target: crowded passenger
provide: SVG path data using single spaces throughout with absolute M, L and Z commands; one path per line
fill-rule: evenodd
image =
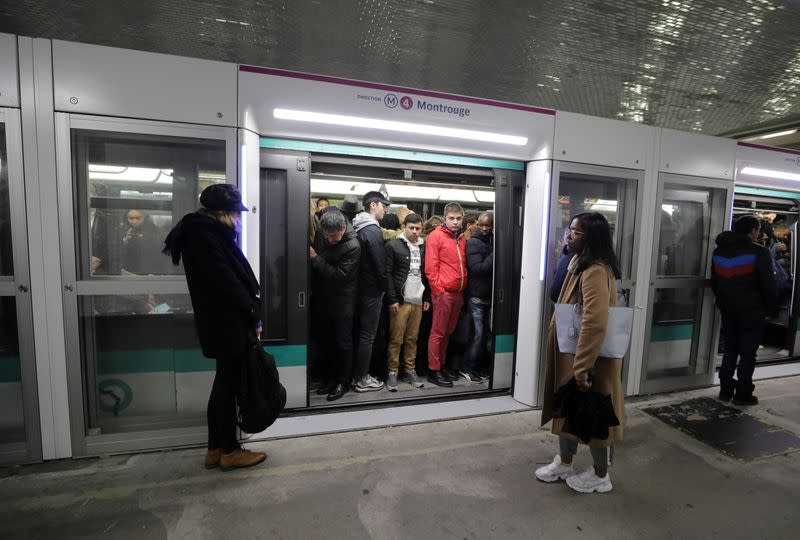
M 417 342 L 422 313 L 430 308 L 430 293 L 424 271 L 425 246 L 420 234 L 422 230 L 422 218 L 412 213 L 405 216 L 403 231 L 396 239 L 389 241 L 386 245 L 386 301 L 390 314 L 389 344 L 387 349 L 388 363 L 387 389 L 392 392 L 397 391 L 400 353 L 402 347 L 404 371 L 400 379 L 416 388 L 425 386 L 416 371 Z
M 354 195 L 346 195 L 344 198 L 339 208 L 349 223 L 351 223 L 358 213 L 362 211 L 361 201 Z
M 359 277 L 359 260 L 361 256 L 361 248 L 357 235 L 342 213 L 337 208 L 330 208 L 322 214 L 314 245 L 308 249 L 312 267 L 314 299 L 312 307 L 316 312 L 313 318 L 320 326 L 314 330 L 319 345 L 319 359 L 325 380 L 317 391 L 318 396 L 327 394 L 327 401 L 336 401 L 348 392 L 353 370 L 353 323 L 356 307 L 356 293 Z
M 466 244 L 467 267 L 469 274 L 469 281 L 466 292 L 466 302 L 471 314 L 473 329 L 473 335 L 463 360 L 460 371 L 461 376 L 469 382 L 482 382 L 482 377 L 476 373 L 481 358 L 485 350 L 486 329 L 488 328 L 492 297 L 494 249 L 493 228 L 493 214 L 489 212 L 483 212 L 477 222 L 477 229 L 468 240 Z
M 429 234 L 442 225 L 444 220 L 441 216 L 435 215 L 430 218 L 424 223 L 421 237 L 426 239 Z
M 139 210 L 133 209 L 126 213 L 127 229 L 121 240 L 121 274 L 151 275 L 164 273 L 163 259 L 160 255 L 162 238 L 162 234 L 145 213 Z
M 381 232 L 385 241 L 395 240 L 402 231 L 401 224 L 398 214 L 388 213 L 388 211 L 380 221 Z
M 756 354 L 765 328 L 766 316 L 777 316 L 777 286 L 769 251 L 757 243 L 761 239 L 762 230 L 759 219 L 751 215 L 746 215 L 737 219 L 731 231 L 726 231 L 718 235 L 712 258 L 713 262 L 711 284 L 722 318 L 722 333 L 724 337 L 724 352 L 719 373 L 720 385 L 719 399 L 726 402 L 731 400 L 738 405 L 754 405 L 758 403 L 752 379 L 756 361 Z
M 385 284 L 385 262 L 384 241 L 379 222 L 384 216 L 390 203 L 382 193 L 373 190 L 363 196 L 364 211 L 358 214 L 352 222 L 360 243 L 362 256 L 359 268 L 357 310 L 358 344 L 353 373 L 353 387 L 358 392 L 376 391 L 383 388 L 384 384 L 369 373 L 373 345 L 380 320 Z
M 463 230 L 465 238 L 468 242 L 471 237 L 473 233 L 477 230 L 478 224 L 479 219 L 481 214 L 473 212 L 467 212 L 464 217 L 462 225 Z
M 318 197 L 316 204 L 316 212 L 317 216 L 321 216 L 324 209 L 330 206 L 330 202 L 328 198 L 324 197 Z
M 426 240 L 425 271 L 431 290 L 433 310 L 433 321 L 428 346 L 428 380 L 437 386 L 452 387 L 458 376 L 445 366 L 449 339 L 456 327 L 464 300 L 463 293 L 467 285 L 468 279 L 466 264 L 466 241 L 461 229 L 464 212 L 460 204 L 453 202 L 447 204 L 444 209 L 444 223 L 429 234 Z
M 599 357 L 608 325 L 609 307 L 616 304 L 616 281 L 620 274 L 607 219 L 598 213 L 588 212 L 573 217 L 567 239 L 570 252 L 574 253 L 558 298 L 558 303 L 571 304 L 582 302 L 582 315 L 574 354 L 561 353 L 556 336 L 555 316 L 551 320 L 548 333 L 548 352 L 542 416 L 542 426 L 552 419 L 551 432 L 559 436 L 559 452 L 550 464 L 537 469 L 534 474 L 540 481 L 549 482 L 565 480 L 569 487 L 580 493 L 607 492 L 612 489 L 608 467 L 612 461 L 613 445 L 621 440 L 625 422 L 624 395 L 622 387 L 622 359 Z M 601 399 L 586 402 L 588 406 L 584 413 L 591 417 L 607 418 L 615 415 L 619 425 L 607 421 L 608 436 L 604 438 L 587 438 L 594 466 L 581 473 L 576 473 L 572 461 L 578 449 L 579 438 L 574 433 L 565 431 L 565 417 L 556 416 L 555 398 L 557 393 L 573 387 L 580 393 L 592 391 L 611 398 L 611 403 Z

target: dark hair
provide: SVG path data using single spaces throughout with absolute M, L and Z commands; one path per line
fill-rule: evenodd
M 399 218 L 396 214 L 390 213 L 386 213 L 379 223 L 382 228 L 389 230 L 395 230 L 400 228 L 400 223 Z
M 576 215 L 569 221 L 578 220 L 583 230 L 583 250 L 577 254 L 577 273 L 583 272 L 596 262 L 600 261 L 608 265 L 617 279 L 621 276 L 617 258 L 614 252 L 609 223 L 602 214 L 595 212 L 585 212 Z
M 467 213 L 466 213 L 463 220 L 463 224 L 465 225 L 469 225 L 473 223 L 477 223 L 480 217 L 480 214 L 473 212 L 469 212 Z
M 331 234 L 346 228 L 346 221 L 344 215 L 337 209 L 330 210 L 323 213 L 320 219 L 320 229 L 325 233 Z
M 317 207 L 321 201 L 324 201 L 330 203 L 329 199 L 325 197 L 319 197 L 316 202 Z
M 752 230 L 761 228 L 761 224 L 760 220 L 756 217 L 752 215 L 745 215 L 740 217 L 734 222 L 733 226 L 733 230 L 737 233 L 746 235 L 750 234 Z
M 423 221 L 422 217 L 415 213 L 409 213 L 405 218 L 403 222 L 403 225 L 407 225 L 411 223 L 423 223 Z

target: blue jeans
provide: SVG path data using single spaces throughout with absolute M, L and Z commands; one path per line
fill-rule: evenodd
M 765 324 L 765 314 L 760 311 L 748 311 L 744 312 L 728 311 L 722 311 L 722 331 L 725 342 L 724 353 L 719 373 L 721 389 L 728 392 L 735 390 L 737 395 L 746 397 L 752 395 L 754 387 L 752 377 L 755 367 L 757 350 L 763 335 Z M 737 381 L 733 377 L 735 370 L 737 375 Z
M 470 372 L 475 369 L 484 350 L 485 329 L 488 327 L 488 321 L 491 305 L 490 303 L 477 303 L 471 298 L 466 301 L 472 317 L 474 333 L 473 338 L 465 354 L 462 366 L 463 372 Z

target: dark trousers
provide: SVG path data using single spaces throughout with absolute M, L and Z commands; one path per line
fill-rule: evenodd
M 361 296 L 358 299 L 358 345 L 356 361 L 353 374 L 354 378 L 359 379 L 365 377 L 369 372 L 372 355 L 372 351 L 381 315 L 383 294 L 377 297 Z
M 318 358 L 321 365 L 321 371 L 326 382 L 334 382 L 344 385 L 349 385 L 352 377 L 353 352 L 353 315 L 347 316 L 324 317 L 321 321 L 321 325 L 317 332 L 319 343 Z
M 239 385 L 242 359 L 241 355 L 216 359 L 216 373 L 208 403 L 207 412 L 208 436 L 208 449 L 222 449 L 224 453 L 229 453 L 239 446 L 236 431 L 236 393 Z
M 469 373 L 477 368 L 479 359 L 485 354 L 485 331 L 488 327 L 491 304 L 489 303 L 474 302 L 472 298 L 467 301 L 468 310 L 470 309 L 474 333 L 473 337 L 463 361 L 462 370 Z
M 748 311 L 744 312 L 728 311 L 722 311 L 722 331 L 725 342 L 724 353 L 719 373 L 721 389 L 730 392 L 735 389 L 737 395 L 744 396 L 751 396 L 754 388 L 752 377 L 755 367 L 757 350 L 763 334 L 765 325 L 765 314 L 760 311 Z M 732 378 L 736 371 L 737 379 Z M 739 359 L 737 370 L 737 358 Z

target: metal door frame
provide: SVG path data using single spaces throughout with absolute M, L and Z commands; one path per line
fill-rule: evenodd
M 78 279 L 76 265 L 78 240 L 75 229 L 74 186 L 71 135 L 73 129 L 78 129 L 147 135 L 222 140 L 226 145 L 226 177 L 228 183 L 237 183 L 237 137 L 235 128 L 204 126 L 154 121 L 122 119 L 63 113 L 55 113 L 59 224 L 61 233 L 62 273 L 69 407 L 73 456 L 82 456 L 201 444 L 207 439 L 206 428 L 178 427 L 109 434 L 88 435 L 86 423 L 86 399 L 81 362 L 81 344 L 78 296 L 85 296 L 153 293 L 172 294 L 188 294 L 188 287 L 184 276 L 167 276 L 148 278 L 127 278 L 107 277 Z
M 32 302 L 31 304 L 26 210 L 20 111 L 12 108 L 0 108 L 0 124 L 5 124 L 8 166 L 9 194 L 14 274 L 13 278 L 0 278 L 0 296 L 11 296 L 15 298 L 18 331 L 25 438 L 25 442 L 0 444 L 0 463 L 12 463 L 42 461 L 42 448 L 41 425 L 39 413 L 38 390 L 33 329 Z
M 557 209 L 562 173 L 568 173 L 607 178 L 611 180 L 635 181 L 636 199 L 634 203 L 633 223 L 628 224 L 623 220 L 623 229 L 629 227 L 633 240 L 630 264 L 630 278 L 618 280 L 620 289 L 629 289 L 629 306 L 634 308 L 637 278 L 636 273 L 638 268 L 636 255 L 639 251 L 641 235 L 636 233 L 640 228 L 643 214 L 641 210 L 643 204 L 645 171 L 641 170 L 561 161 L 553 161 L 549 202 L 549 229 L 546 249 L 547 256 L 541 317 L 542 323 L 542 334 L 540 354 L 539 379 L 537 404 L 541 405 L 544 393 L 545 373 L 548 358 L 547 343 L 547 336 L 553 304 L 549 297 L 549 288 L 558 261 L 551 260 L 552 253 L 556 253 L 560 237 L 555 234 L 559 219 Z M 626 380 L 630 371 L 631 350 L 623 360 L 622 387 L 627 388 Z M 633 316 L 639 318 L 641 310 L 636 309 Z M 624 219 L 626 211 L 619 216 Z
M 701 314 L 706 302 L 713 302 L 713 294 L 710 289 L 711 261 L 713 250 L 711 244 L 715 221 L 719 219 L 719 208 L 714 208 L 712 199 L 709 236 L 704 238 L 706 249 L 705 275 L 701 277 L 658 277 L 659 244 L 661 229 L 661 221 L 656 218 L 653 234 L 647 310 L 646 314 L 645 343 L 639 393 L 644 394 L 668 391 L 708 385 L 713 383 L 716 364 L 713 348 L 718 341 L 720 323 L 717 308 L 713 308 L 710 335 L 710 343 L 702 343 L 693 341 L 691 353 L 694 358 L 699 353 L 699 347 L 709 347 L 709 361 L 704 373 L 674 377 L 667 377 L 649 381 L 646 359 L 650 358 L 649 352 L 651 344 L 652 320 L 655 301 L 655 290 L 661 288 L 682 288 L 688 286 L 703 284 L 701 300 Z M 655 212 L 657 217 L 663 201 L 664 186 L 668 183 L 693 188 L 721 189 L 725 192 L 723 213 L 719 232 L 729 227 L 732 213 L 734 185 L 732 180 L 711 179 L 671 173 L 659 172 L 658 179 Z M 659 282 L 668 281 L 674 282 L 675 287 L 659 287 Z M 698 335 L 703 321 L 699 320 Z

